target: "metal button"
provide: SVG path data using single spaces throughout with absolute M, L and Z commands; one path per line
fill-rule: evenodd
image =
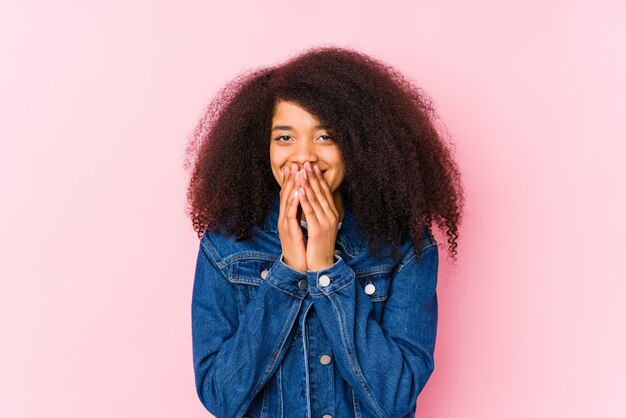
M 323 418 L 332 418 L 332 416 L 328 414 L 327 414 L 322 417 Z
M 319 285 L 323 287 L 325 287 L 329 285 L 330 283 L 330 278 L 326 275 L 322 275 L 319 279 Z
M 269 272 L 269 271 L 270 270 L 266 269 L 262 271 L 261 274 L 262 279 L 265 280 Z
M 328 355 L 324 355 L 320 357 L 320 363 L 323 365 L 328 365 L 331 361 L 331 357 Z
M 338 249 L 337 248 L 334 252 L 335 255 L 339 256 L 341 255 L 341 251 Z
M 372 283 L 368 283 L 370 284 L 366 285 L 364 291 L 365 289 L 366 294 L 371 295 L 374 293 L 375 293 L 376 288 L 375 287 Z
M 307 289 L 308 285 L 308 283 L 307 279 L 302 279 L 298 281 L 298 286 L 300 290 L 304 290 Z

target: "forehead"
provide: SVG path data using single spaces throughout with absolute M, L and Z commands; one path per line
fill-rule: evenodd
M 288 120 L 294 122 L 300 121 L 304 123 L 305 122 L 319 122 L 318 118 L 294 102 L 281 100 L 276 103 L 274 111 L 273 120 L 275 121 Z

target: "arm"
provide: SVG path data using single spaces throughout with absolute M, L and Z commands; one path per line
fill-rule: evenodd
M 282 257 L 275 262 L 257 290 L 255 298 L 247 304 L 242 314 L 238 313 L 236 288 L 227 280 L 228 268 L 218 261 L 215 246 L 204 236 L 198 254 L 192 297 L 192 329 L 194 373 L 197 393 L 202 403 L 209 412 L 220 417 L 242 417 L 257 394 L 271 377 L 282 360 L 286 351 L 285 342 L 299 312 L 302 302 L 308 291 L 299 289 L 298 281 L 307 276 L 282 262 Z
M 414 411 L 416 399 L 428 380 L 434 368 L 433 356 L 436 334 L 438 309 L 436 291 L 438 260 L 438 247 L 434 244 L 423 249 L 417 263 L 413 250 L 403 258 L 401 265 L 392 277 L 381 324 L 371 316 L 372 302 L 357 282 L 353 271 L 341 258 L 328 268 L 308 273 L 313 276 L 309 282 L 311 296 L 322 326 L 330 342 L 336 364 L 341 374 L 355 390 L 359 399 L 382 417 L 402 417 Z M 325 274 L 331 279 L 329 286 L 320 286 L 318 279 Z

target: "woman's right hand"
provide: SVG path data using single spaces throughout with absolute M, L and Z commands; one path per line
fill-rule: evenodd
M 306 251 L 304 237 L 297 215 L 299 203 L 299 198 L 294 196 L 295 191 L 301 186 L 296 180 L 296 174 L 299 168 L 294 164 L 291 169 L 283 168 L 283 182 L 280 194 L 280 206 L 278 222 L 278 228 L 283 254 L 283 262 L 293 268 L 301 272 L 306 272 L 307 268 Z

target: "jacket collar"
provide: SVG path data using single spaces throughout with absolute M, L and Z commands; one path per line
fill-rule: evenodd
M 344 215 L 341 221 L 341 225 L 337 232 L 337 242 L 343 246 L 345 250 L 349 252 L 352 256 L 358 255 L 365 245 L 364 232 L 357 228 L 355 224 L 355 220 L 352 209 L 351 204 L 347 204 L 344 208 Z M 275 194 L 271 201 L 269 212 L 264 224 L 263 229 L 274 236 L 279 237 L 277 226 L 280 204 L 280 194 Z M 307 236 L 307 229 L 303 227 L 303 233 Z

